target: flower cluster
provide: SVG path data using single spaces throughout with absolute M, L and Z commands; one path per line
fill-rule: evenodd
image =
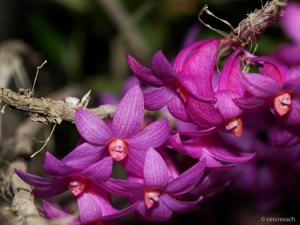
M 119 218 L 134 212 L 147 221 L 163 221 L 169 219 L 173 213 L 185 213 L 197 208 L 200 201 L 222 190 L 229 182 L 218 182 L 219 173 L 233 169 L 235 165 L 250 161 L 255 155 L 252 148 L 245 152 L 240 148 L 241 140 L 245 146 L 247 131 L 252 129 L 248 119 L 255 113 L 264 114 L 267 110 L 273 116 L 269 136 L 272 146 L 286 147 L 299 144 L 300 108 L 300 69 L 287 67 L 270 57 L 255 56 L 240 48 L 235 48 L 225 60 L 221 70 L 216 69 L 221 65 L 217 54 L 221 46 L 229 45 L 229 40 L 213 38 L 201 40 L 186 46 L 178 54 L 171 64 L 161 51 L 154 54 L 150 68 L 146 67 L 131 55 L 126 56 L 130 68 L 138 80 L 125 94 L 118 104 L 113 117 L 104 121 L 85 109 L 77 109 L 75 115 L 75 123 L 82 140 L 70 153 L 60 160 L 48 153 L 45 155 L 44 170 L 50 177 L 46 178 L 33 175 L 17 170 L 16 173 L 26 182 L 33 186 L 34 195 L 44 198 L 55 196 L 66 191 L 72 193 L 77 203 L 79 217 L 53 207 L 47 200 L 43 201 L 43 213 L 47 218 L 54 219 L 69 217 L 72 224 L 112 224 Z M 113 162 L 120 164 L 127 173 L 126 179 L 117 179 L 112 176 Z M 130 202 L 128 207 L 121 209 L 113 207 L 111 201 L 111 195 L 126 199 Z M 169 119 L 156 120 L 144 115 L 144 109 L 157 112 Z M 180 153 L 194 159 L 186 163 L 177 160 L 173 155 Z M 257 69 L 257 73 L 248 72 L 253 68 Z M 140 84 L 145 85 L 143 91 Z

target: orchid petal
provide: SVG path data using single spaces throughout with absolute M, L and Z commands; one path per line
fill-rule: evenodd
M 238 97 L 238 95 L 230 91 L 217 91 L 215 95 L 217 99 L 217 101 L 215 105 L 219 110 L 222 116 L 225 120 L 229 120 L 233 118 L 237 117 L 241 115 L 243 111 L 234 103 L 233 99 L 234 99 Z
M 145 108 L 149 110 L 155 110 L 153 111 L 160 109 L 168 103 L 170 99 L 174 96 L 174 93 L 167 87 L 163 87 L 155 88 L 152 87 L 145 89 L 143 92 L 145 104 Z
M 178 131 L 181 135 L 191 137 L 197 137 L 204 136 L 215 133 L 217 129 L 217 127 L 212 127 L 208 129 L 190 130 L 183 130 Z
M 177 132 L 176 134 L 172 135 L 169 137 L 166 145 L 173 148 L 177 151 L 184 154 L 188 154 L 188 153 L 185 148 L 183 144 L 182 143 L 180 136 L 179 132 L 178 134 Z
M 255 155 L 255 153 L 242 152 L 236 149 L 232 146 L 227 145 L 220 139 L 222 138 L 213 138 L 210 140 L 205 140 L 203 144 L 207 152 L 207 153 L 220 160 L 225 162 L 232 163 L 238 163 L 247 162 L 252 159 Z
M 163 201 L 165 205 L 171 209 L 171 210 L 176 212 L 179 213 L 187 212 L 196 208 L 198 203 L 203 199 L 203 196 L 200 197 L 195 201 L 190 202 L 180 201 L 170 196 L 165 194 L 160 197 L 161 201 Z
M 120 162 L 123 166 L 127 169 L 128 173 L 132 174 L 138 177 L 143 177 L 143 170 L 146 153 L 146 151 L 144 150 L 140 150 L 132 148 L 129 148 L 129 152 L 126 158 Z
M 164 119 L 162 120 L 156 121 L 152 123 L 145 128 L 138 134 L 135 136 L 131 138 L 127 139 L 128 144 L 134 148 L 134 149 L 138 149 L 147 150 L 151 147 L 156 148 L 156 147 L 160 147 L 166 140 L 168 136 L 168 120 Z
M 210 40 L 200 41 L 185 48 L 179 53 L 175 60 L 174 66 L 174 70 L 179 74 L 180 80 L 189 91 L 195 95 L 200 97 L 204 97 L 203 101 L 208 98 L 213 98 L 212 79 L 213 74 L 216 63 L 217 55 L 217 50 L 219 46 L 220 41 L 216 39 L 208 39 Z M 192 82 L 186 82 L 190 80 Z
M 86 224 L 94 222 L 101 219 L 102 215 L 102 205 L 99 198 L 98 198 L 96 194 L 89 192 L 83 192 L 82 194 L 77 197 L 77 203 L 80 214 L 80 220 L 82 224 Z
M 267 99 L 263 98 L 258 98 L 254 96 L 250 96 L 252 97 L 244 97 L 233 99 L 233 101 L 236 105 L 242 109 L 246 110 L 253 109 L 258 109 L 263 107 L 267 103 Z
M 105 217 L 109 217 L 111 215 L 118 213 L 118 210 L 113 207 L 111 201 L 111 196 L 105 191 L 94 184 L 91 184 L 86 191 L 91 193 L 95 195 L 94 196 L 101 204 L 100 206 L 102 211 L 102 215 L 101 220 L 105 215 Z
M 61 179 L 45 178 L 26 173 L 20 170 L 16 170 L 16 172 L 19 177 L 24 181 L 30 185 L 34 186 L 34 190 L 33 191 L 35 195 L 42 197 L 48 197 L 56 195 L 63 192 L 68 189 L 67 188 L 67 183 L 66 179 L 62 178 Z
M 75 113 L 75 121 L 76 127 L 82 137 L 87 141 L 93 144 L 98 145 L 103 145 L 112 135 L 112 133 L 110 129 L 104 121 L 90 112 L 81 109 L 77 109 Z
M 30 174 L 17 169 L 15 171 L 16 173 L 22 180 L 30 185 L 35 186 L 44 186 L 51 185 L 54 181 L 54 179 L 50 178 L 46 178 Z
M 65 192 L 68 188 L 68 183 L 67 179 L 63 178 L 59 179 L 55 179 L 54 182 L 48 185 L 45 185 L 35 186 L 33 190 L 34 195 L 38 196 L 42 198 L 47 197 L 51 197 L 59 194 Z
M 284 65 L 273 59 L 268 57 L 258 57 L 254 60 L 263 64 L 263 66 L 260 70 L 260 73 L 271 78 L 280 84 L 284 83 L 283 82 L 283 80 L 288 71 L 288 68 Z
M 176 118 L 182 120 L 186 122 L 190 122 L 190 117 L 188 115 L 186 108 L 185 103 L 183 103 L 181 99 L 178 96 L 174 95 L 173 98 L 171 98 L 167 105 L 168 107 L 169 112 Z
M 146 155 L 144 166 L 144 177 L 146 185 L 151 188 L 155 188 L 162 189 L 167 185 L 168 181 L 168 170 L 167 166 L 165 162 L 159 153 L 152 148 L 149 148 Z
M 140 64 L 137 60 L 128 54 L 126 55 L 127 61 L 129 66 L 132 71 L 140 81 L 150 85 L 152 86 L 159 87 L 163 85 L 163 82 L 153 75 L 152 71 L 149 69 Z
M 160 201 L 157 203 L 159 204 L 154 207 L 148 210 L 145 205 L 144 202 L 139 202 L 137 209 L 138 213 L 146 220 L 151 221 L 164 221 L 169 219 L 172 215 L 172 211 L 161 201 Z
M 222 170 L 232 169 L 234 166 L 234 165 L 226 163 L 227 162 L 220 161 L 220 159 L 216 159 L 213 155 L 210 155 L 210 154 L 206 152 L 202 149 L 203 152 L 202 153 L 203 156 L 202 157 L 206 159 L 207 163 L 207 168 L 217 169 Z
M 62 161 L 73 168 L 79 169 L 83 169 L 96 162 L 103 158 L 104 148 L 104 146 L 95 146 L 85 142 L 85 143 L 79 145 L 72 151 L 66 156 L 64 157 Z
M 220 91 L 229 90 L 235 93 L 239 96 L 243 96 L 243 95 L 245 91 L 244 87 L 241 84 L 241 73 L 240 64 L 241 60 L 239 56 L 241 53 L 241 49 L 237 49 L 229 56 L 224 66 L 220 75 L 218 89 Z
M 111 193 L 115 194 L 119 196 L 128 197 L 135 194 L 136 193 L 144 188 L 144 184 L 136 182 L 132 182 L 132 181 L 116 179 L 111 178 L 102 184 L 104 189 Z
M 43 167 L 46 173 L 53 176 L 65 176 L 70 175 L 75 172 L 75 169 L 69 166 L 62 161 L 57 159 L 51 154 L 48 152 L 46 152 L 44 165 Z
M 189 115 L 193 120 L 194 122 L 198 124 L 199 127 L 208 128 L 219 125 L 223 123 L 223 119 L 218 109 L 213 106 L 210 104 L 202 102 L 192 98 L 189 98 L 188 103 L 188 109 Z
M 141 127 L 144 115 L 144 103 L 142 91 L 138 85 L 136 85 L 128 91 L 119 103 L 113 118 L 112 127 L 113 132 L 116 137 L 129 137 L 138 133 Z
M 168 185 L 165 190 L 165 192 L 173 196 L 178 196 L 186 193 L 193 189 L 195 187 L 202 177 L 206 164 L 206 160 L 204 159 L 205 160 L 201 160 L 196 164 L 192 167 L 187 170 L 180 175 L 170 183 Z
M 96 184 L 100 186 L 101 186 L 102 182 L 103 182 L 109 178 L 112 172 L 112 159 L 111 157 L 107 157 L 90 166 L 81 172 L 80 174 L 84 177 L 92 181 Z
M 112 214 L 108 215 L 102 217 L 102 220 L 110 220 L 115 219 L 122 218 L 132 213 L 137 209 L 139 202 L 136 202 L 131 205 L 123 209 Z
M 242 81 L 244 85 L 248 92 L 249 92 L 253 95 L 259 98 L 267 98 L 272 96 L 279 92 L 281 90 L 282 86 L 274 80 L 272 78 L 258 74 L 252 73 L 254 74 L 248 73 L 243 73 L 242 76 Z
M 152 59 L 152 68 L 154 75 L 164 82 L 170 82 L 174 81 L 177 77 L 177 76 L 172 67 L 172 66 L 166 58 L 162 52 L 163 51 L 159 51 L 157 52 L 156 52 Z

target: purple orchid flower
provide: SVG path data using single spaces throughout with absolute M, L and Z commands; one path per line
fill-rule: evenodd
M 300 125 L 300 93 L 299 89 L 300 81 L 300 68 L 292 68 L 287 73 L 285 68 L 275 62 L 268 59 L 261 59 L 264 66 L 260 74 L 252 73 L 243 73 L 242 78 L 242 82 L 250 96 L 238 99 L 234 102 L 242 108 L 249 109 L 259 108 L 266 105 L 270 107 L 273 114 L 277 116 L 283 123 L 290 125 Z
M 45 178 L 33 175 L 17 170 L 16 172 L 22 180 L 34 187 L 33 191 L 36 196 L 43 197 L 51 197 L 66 191 L 69 190 L 76 198 L 80 214 L 80 222 L 83 224 L 87 224 L 105 219 L 117 218 L 125 215 L 131 213 L 135 206 L 134 205 L 119 211 L 115 209 L 111 206 L 107 192 L 101 188 L 101 184 L 105 182 L 110 177 L 112 169 L 112 160 L 109 156 L 92 165 L 86 164 L 86 169 L 77 169 L 68 165 L 68 160 L 62 161 L 57 159 L 49 153 L 46 153 L 44 165 L 44 169 L 47 174 L 51 176 L 50 178 Z M 63 158 L 67 160 L 67 157 Z
M 211 81 L 216 63 L 217 54 L 217 50 L 221 41 L 217 39 L 207 39 L 190 45 L 179 52 L 173 65 L 168 61 L 161 51 L 157 52 L 152 59 L 152 69 L 147 68 L 142 65 L 135 59 L 131 56 L 127 54 L 127 59 L 129 66 L 138 79 L 151 87 L 144 91 L 145 108 L 149 110 L 158 110 L 167 105 L 168 109 L 173 116 L 184 121 L 191 121 L 186 111 L 186 104 L 187 100 L 190 96 L 207 102 L 215 101 L 212 90 L 207 89 L 206 87 L 211 85 Z
M 130 181 L 110 179 L 106 182 L 112 191 L 117 195 L 130 197 L 131 201 L 137 203 L 137 207 L 136 210 L 144 219 L 152 221 L 163 221 L 168 219 L 172 216 L 173 212 L 183 213 L 195 208 L 202 199 L 203 198 L 198 196 L 197 200 L 190 202 L 180 200 L 181 196 L 189 192 L 195 187 L 202 177 L 206 163 L 205 160 L 202 160 L 186 171 L 174 179 L 170 174 L 167 166 L 161 155 L 152 148 L 147 151 L 144 167 L 144 179 L 130 179 Z
M 183 141 L 181 135 L 177 133 L 171 136 L 170 136 L 168 140 L 167 145 L 172 148 L 179 152 L 200 160 L 205 159 L 207 163 L 207 167 L 212 168 L 225 168 L 234 164 L 247 162 L 252 159 L 255 155 L 255 153 L 242 152 L 232 145 L 225 143 L 219 135 L 217 134 L 207 136 L 190 138 L 191 139 Z
M 141 177 L 145 154 L 149 147 L 159 147 L 164 143 L 168 136 L 168 121 L 165 119 L 153 122 L 141 131 L 140 130 L 142 125 L 144 114 L 144 105 L 142 92 L 139 86 L 135 86 L 127 92 L 120 102 L 113 117 L 111 126 L 108 126 L 105 122 L 88 111 L 82 110 L 76 110 L 75 119 L 76 127 L 83 139 L 92 145 L 98 146 L 98 151 L 94 151 L 97 156 L 108 154 L 115 160 L 120 162 L 127 170 L 128 172 Z M 97 160 L 96 157 L 86 154 L 80 150 L 77 152 L 73 152 L 74 157 L 80 156 L 82 160 L 88 161 L 89 163 L 93 163 Z
M 238 137 L 242 136 L 243 128 L 243 121 L 242 117 L 243 111 L 235 104 L 234 99 L 242 97 L 244 95 L 245 91 L 240 81 L 241 77 L 240 64 L 242 51 L 238 49 L 230 55 L 224 66 L 220 75 L 218 84 L 217 89 L 213 91 L 212 83 L 206 86 L 207 92 L 212 92 L 214 96 L 217 100 L 214 104 L 201 101 L 197 99 L 193 98 L 188 98 L 188 111 L 189 115 L 197 125 L 201 128 L 206 129 L 214 127 L 224 127 L 226 131 L 227 131 Z

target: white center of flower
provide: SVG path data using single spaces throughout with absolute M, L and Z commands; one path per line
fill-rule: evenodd
M 148 209 L 152 208 L 159 200 L 160 191 L 156 190 L 148 190 L 144 192 L 144 200 L 145 204 Z
M 74 176 L 70 178 L 69 185 L 68 187 L 70 191 L 71 191 L 73 195 L 77 197 L 78 196 L 82 193 L 84 192 L 86 185 L 87 180 L 84 178 L 78 176 Z
M 283 116 L 287 114 L 290 111 L 292 103 L 292 98 L 290 94 L 286 92 L 285 92 L 278 95 L 274 98 L 274 109 L 279 116 Z
M 240 137 L 242 135 L 243 129 L 243 122 L 242 118 L 238 117 L 238 118 L 233 119 L 226 123 L 225 125 L 225 129 L 229 132 L 230 132 L 234 135 L 238 137 Z
M 121 139 L 116 139 L 112 141 L 108 144 L 108 150 L 111 156 L 114 160 L 119 161 L 123 160 L 127 156 L 128 152 L 128 147 L 126 143 L 126 142 Z

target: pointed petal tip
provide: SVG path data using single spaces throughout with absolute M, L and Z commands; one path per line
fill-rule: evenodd
M 22 173 L 25 173 L 23 171 L 16 168 L 15 167 L 14 171 L 20 178 L 22 175 Z
M 126 137 L 130 137 L 138 133 L 141 127 L 142 122 L 144 117 L 144 100 L 142 90 L 138 84 L 137 84 L 127 91 L 119 103 L 117 107 L 113 118 L 112 127 L 113 132 L 115 136 L 121 138 Z
M 159 51 L 155 53 L 152 59 L 152 70 L 155 76 L 159 77 L 158 78 L 166 83 L 173 82 L 177 77 L 176 73 L 174 72 L 172 64 L 171 64 L 165 56 L 162 51 Z
M 160 154 L 153 148 L 150 147 L 147 152 L 146 154 L 144 166 L 144 178 L 147 186 L 153 188 L 159 188 L 159 189 L 163 188 L 167 185 L 168 181 L 168 169 L 166 164 L 164 160 Z
M 153 58 L 163 56 L 165 55 L 163 54 L 162 50 L 158 50 L 157 53 L 156 51 L 153 57 Z
M 133 62 L 131 61 L 135 62 L 133 61 L 137 61 L 136 60 L 133 56 L 126 52 L 125 55 L 126 59 L 128 63 L 129 64 Z
M 29 179 L 27 175 L 30 175 L 24 171 L 23 171 L 19 169 L 15 168 L 14 170 L 17 175 L 25 182 L 27 183 L 28 179 Z

